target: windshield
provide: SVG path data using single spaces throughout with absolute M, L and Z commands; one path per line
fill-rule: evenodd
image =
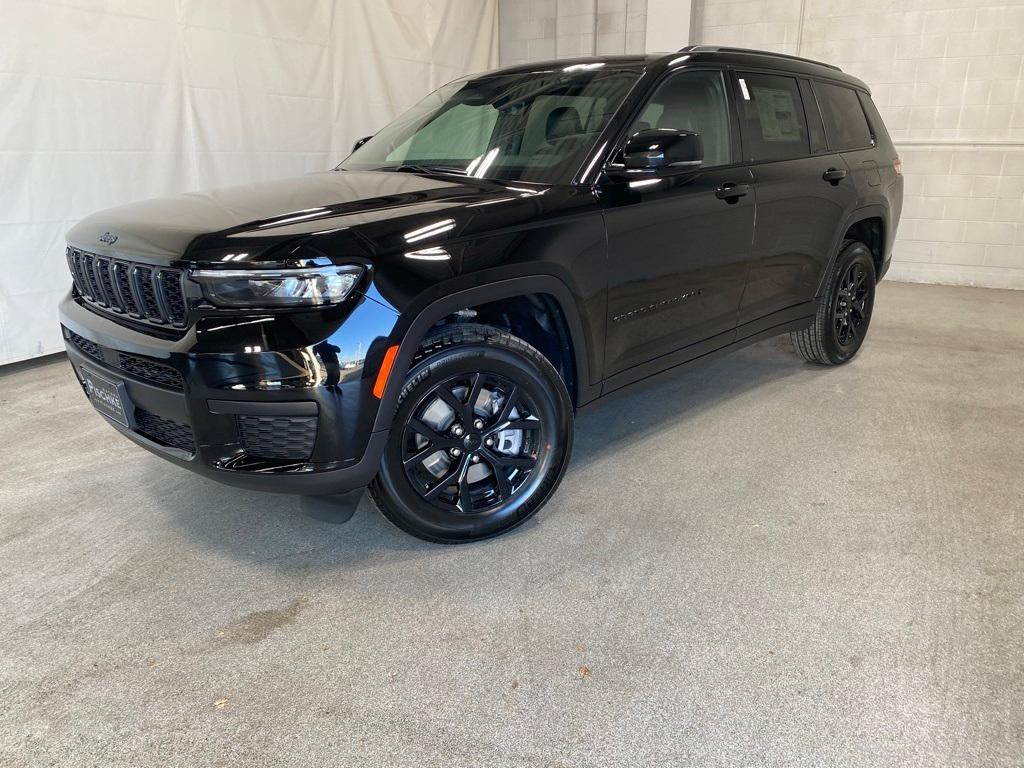
M 554 72 L 486 76 L 455 81 L 435 91 L 375 135 L 338 167 L 349 170 L 383 170 L 458 173 L 480 178 L 555 184 L 568 183 L 639 75 L 638 71 L 622 69 L 605 70 L 602 63 L 569 66 Z

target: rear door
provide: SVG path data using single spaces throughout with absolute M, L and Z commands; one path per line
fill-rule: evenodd
M 861 200 L 866 200 L 877 193 L 882 181 L 875 140 L 856 90 L 842 85 L 820 81 L 813 81 L 813 90 L 820 108 L 830 148 L 839 153 L 848 166 L 852 184 Z
M 837 228 L 858 199 L 847 164 L 840 155 L 827 149 L 822 121 L 808 83 L 793 75 L 759 71 L 737 71 L 735 91 L 743 139 L 743 153 L 752 173 L 757 192 L 757 216 L 751 265 L 739 313 L 738 339 L 813 312 L 811 305 L 820 277 L 830 258 Z

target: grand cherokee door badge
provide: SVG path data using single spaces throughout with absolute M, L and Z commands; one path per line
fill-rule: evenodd
M 612 321 L 616 323 L 635 318 L 639 316 L 663 310 L 681 301 L 701 294 L 703 289 L 697 289 L 682 294 L 631 310 L 613 317 Z

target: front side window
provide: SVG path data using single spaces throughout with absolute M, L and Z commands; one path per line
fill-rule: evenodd
M 606 70 L 602 64 L 571 66 L 552 72 L 486 76 L 455 81 L 432 93 L 370 139 L 338 167 L 350 170 L 390 170 L 417 169 L 462 174 L 475 177 L 554 184 L 569 183 L 640 74 L 637 70 L 620 68 Z
M 819 102 L 828 138 L 830 149 L 836 151 L 869 147 L 872 140 L 870 129 L 856 91 L 850 88 L 815 81 L 814 90 Z
M 685 130 L 700 133 L 704 154 L 702 166 L 727 165 L 731 160 L 729 116 L 722 73 L 716 70 L 696 70 L 683 72 L 670 77 L 659 85 L 629 131 L 630 135 L 639 131 L 653 128 Z
M 755 73 L 737 73 L 739 106 L 744 129 L 744 152 L 751 161 L 769 161 L 790 159 L 809 155 L 809 142 L 798 84 L 796 78 Z

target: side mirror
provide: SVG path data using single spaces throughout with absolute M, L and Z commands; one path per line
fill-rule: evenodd
M 703 160 L 703 146 L 700 134 L 692 131 L 672 129 L 648 129 L 636 133 L 629 137 L 623 151 L 624 166 L 627 170 L 640 171 L 655 171 L 665 168 L 670 168 L 682 170 L 699 168 Z
M 372 135 L 366 136 L 357 140 L 353 145 L 352 152 L 354 152 L 357 150 L 368 141 L 372 138 Z

